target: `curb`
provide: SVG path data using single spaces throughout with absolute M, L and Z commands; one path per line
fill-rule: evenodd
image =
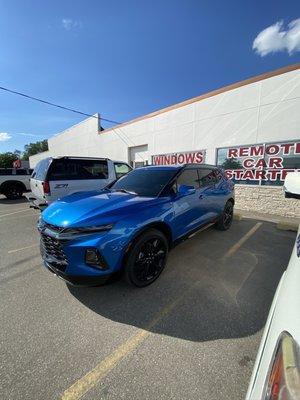
M 234 213 L 233 218 L 234 220 L 241 221 L 243 219 L 243 215 L 240 213 Z
M 298 230 L 298 225 L 297 223 L 289 222 L 281 222 L 276 224 L 276 228 L 280 230 L 289 231 L 297 232 Z

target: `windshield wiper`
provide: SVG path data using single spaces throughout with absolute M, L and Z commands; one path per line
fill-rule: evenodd
M 113 189 L 114 192 L 119 192 L 135 195 L 137 195 L 137 193 L 133 191 L 131 191 L 124 189 Z

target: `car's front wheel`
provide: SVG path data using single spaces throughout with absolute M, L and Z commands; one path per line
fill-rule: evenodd
M 225 230 L 229 229 L 232 223 L 233 219 L 233 211 L 234 207 L 233 202 L 229 200 L 225 205 L 223 212 L 220 218 L 216 224 L 215 227 L 220 230 Z
M 155 229 L 149 229 L 139 236 L 132 246 L 128 255 L 125 266 L 125 279 L 130 283 L 138 287 L 144 287 L 154 282 L 159 276 L 163 270 L 166 264 L 168 252 L 168 243 L 167 239 L 163 233 Z

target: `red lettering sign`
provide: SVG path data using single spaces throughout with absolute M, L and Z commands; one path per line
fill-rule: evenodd
M 199 164 L 203 163 L 205 159 L 205 152 L 204 150 L 201 150 L 197 151 L 185 152 L 157 155 L 153 155 L 152 158 L 152 164 L 155 165 L 166 165 L 187 164 L 193 164 L 191 163 Z

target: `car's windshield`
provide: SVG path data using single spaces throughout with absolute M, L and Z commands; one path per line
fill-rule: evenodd
M 117 190 L 131 192 L 135 193 L 141 196 L 152 197 L 156 197 L 164 187 L 175 174 L 177 170 L 169 169 L 157 169 L 153 168 L 146 169 L 142 168 L 134 170 L 117 181 L 111 186 L 110 185 L 110 190 L 115 191 Z

